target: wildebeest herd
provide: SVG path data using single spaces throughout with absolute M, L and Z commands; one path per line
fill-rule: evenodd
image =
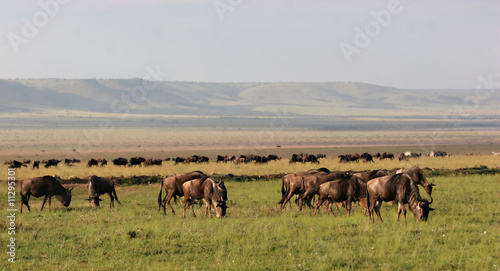
M 398 202 L 398 220 L 402 211 L 406 222 L 406 209 L 403 205 L 407 204 L 417 220 L 427 221 L 429 212 L 435 210 L 429 206 L 433 201 L 431 197 L 433 184 L 427 181 L 421 169 L 417 167 L 398 170 L 395 175 L 390 176 L 383 170 L 377 170 L 358 172 L 353 174 L 339 171 L 333 171 L 323 168 L 288 174 L 283 177 L 281 192 L 282 196 L 280 202 L 282 210 L 295 194 L 299 210 L 302 210 L 303 202 L 312 207 L 311 203 L 315 195 L 319 195 L 313 215 L 317 213 L 318 209 L 325 201 L 329 201 L 328 210 L 334 215 L 332 208 L 334 203 L 344 205 L 347 211 L 348 216 L 350 215 L 352 202 L 358 202 L 370 215 L 373 223 L 373 209 L 381 221 L 380 210 L 382 202 Z M 421 185 L 431 198 L 430 202 L 421 197 L 417 185 Z
M 358 202 L 365 210 L 365 215 L 368 213 L 372 222 L 374 221 L 373 210 L 382 222 L 380 211 L 382 202 L 398 202 L 398 219 L 402 212 L 406 222 L 406 213 L 405 204 L 407 204 L 417 220 L 426 221 L 430 211 L 435 210 L 429 206 L 434 202 L 431 195 L 434 184 L 429 183 L 419 167 L 398 170 L 395 175 L 389 176 L 385 170 L 378 170 L 355 172 L 331 171 L 325 168 L 316 169 L 288 174 L 283 177 L 281 188 L 282 197 L 279 203 L 283 211 L 287 203 L 291 204 L 291 198 L 295 195 L 299 210 L 302 210 L 304 203 L 311 208 L 317 195 L 313 216 L 318 212 L 320 206 L 328 200 L 328 211 L 333 215 L 332 204 L 345 206 L 349 217 L 351 212 L 352 202 Z M 211 217 L 211 209 L 214 209 L 217 217 L 225 217 L 227 208 L 227 190 L 222 180 L 217 181 L 200 171 L 195 171 L 171 176 L 162 179 L 157 201 L 159 210 L 166 214 L 167 204 L 173 215 L 175 211 L 170 202 L 172 198 L 181 202 L 183 206 L 183 218 L 187 208 L 191 206 L 192 214 L 196 217 L 193 206 L 197 202 L 201 205 L 204 200 L 206 205 L 204 214 Z M 23 204 L 30 210 L 29 202 L 30 196 L 40 197 L 44 195 L 42 210 L 48 198 L 50 211 L 51 197 L 55 196 L 62 205 L 68 207 L 71 201 L 71 189 L 64 188 L 54 176 L 42 176 L 21 181 L 21 213 Z M 100 195 L 108 194 L 110 198 L 110 208 L 114 208 L 114 199 L 120 204 L 115 188 L 115 184 L 112 179 L 95 176 L 91 176 L 84 179 L 72 178 L 77 179 L 80 183 L 85 182 L 88 195 L 88 200 L 92 206 L 100 206 Z M 430 202 L 421 198 L 417 184 L 421 186 L 431 198 Z

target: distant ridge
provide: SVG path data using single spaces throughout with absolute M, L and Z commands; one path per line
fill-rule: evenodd
M 15 80 L 0 80 L 0 92 L 2 96 L 0 103 L 0 112 L 35 112 L 50 109 L 59 109 L 111 113 L 120 112 L 121 108 L 127 107 L 130 113 L 233 116 L 272 115 L 286 107 L 286 111 L 299 115 L 369 115 L 375 112 L 399 112 L 442 112 L 451 108 L 463 105 L 466 98 L 474 95 L 474 90 L 432 89 L 412 90 L 387 87 L 364 83 L 343 82 L 293 83 L 281 82 L 259 83 L 214 83 L 192 82 L 146 82 L 155 87 L 148 90 L 144 89 L 142 79 L 17 79 Z M 497 95 L 481 102 L 480 110 L 494 110 L 500 101 Z

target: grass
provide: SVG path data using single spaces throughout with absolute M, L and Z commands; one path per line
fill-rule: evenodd
M 178 214 L 159 215 L 156 200 L 160 185 L 120 186 L 117 192 L 122 204 L 108 209 L 109 198 L 103 196 L 102 208 L 89 208 L 84 189 L 75 188 L 71 205 L 67 209 L 54 202 L 51 211 L 39 211 L 42 199 L 32 198 L 32 213 L 18 214 L 16 239 L 17 251 L 17 264 L 7 263 L 5 255 L 0 264 L 0 269 L 19 270 L 62 270 L 66 269 L 109 270 L 185 270 L 189 269 L 218 270 L 345 270 L 349 269 L 364 270 L 497 270 L 500 265 L 500 219 L 498 204 L 500 197 L 500 186 L 496 174 L 453 177 L 436 177 L 433 207 L 437 209 L 430 214 L 429 222 L 417 223 L 409 211 L 406 223 L 395 221 L 397 207 L 384 204 L 381 212 L 385 222 L 372 224 L 359 207 L 355 207 L 352 217 L 347 217 L 345 210 L 337 210 L 334 218 L 324 209 L 313 219 L 310 208 L 300 212 L 295 208 L 280 211 L 277 204 L 281 182 L 277 180 L 253 182 L 227 182 L 228 196 L 228 217 L 224 219 L 210 219 L 203 216 L 201 209 L 194 208 L 199 218 L 193 218 L 189 212 L 186 219 L 181 218 L 181 207 L 173 205 Z M 6 240 L 7 232 L 5 225 L 0 235 Z M 6 209 L 6 199 L 0 202 L 1 208 Z M 8 223 L 3 216 L 2 225 Z

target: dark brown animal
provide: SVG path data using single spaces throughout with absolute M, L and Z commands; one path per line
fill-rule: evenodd
M 98 164 L 98 160 L 97 160 L 93 158 L 89 160 L 87 164 L 87 168 L 88 166 L 89 168 L 93 166 L 96 166 L 97 168 Z
M 374 222 L 373 209 L 379 218 L 383 223 L 380 213 L 380 209 L 383 201 L 387 202 L 396 200 L 398 203 L 398 210 L 397 221 L 399 217 L 402 211 L 406 223 L 406 210 L 404 204 L 408 203 L 409 208 L 413 213 L 416 219 L 419 220 L 426 221 L 428 217 L 429 212 L 435 210 L 429 206 L 432 204 L 432 196 L 430 202 L 420 197 L 419 191 L 417 185 L 409 175 L 404 173 L 400 173 L 392 176 L 387 176 L 373 179 L 368 182 L 367 187 L 369 198 L 369 212 L 371 221 Z
M 367 186 L 365 182 L 360 178 L 356 176 L 351 175 L 347 176 L 340 180 L 331 181 L 323 183 L 320 187 L 318 192 L 319 196 L 318 201 L 313 214 L 313 218 L 316 213 L 321 205 L 327 200 L 329 201 L 328 209 L 333 216 L 334 214 L 332 208 L 333 202 L 347 202 L 345 204 L 348 216 L 350 216 L 351 210 L 351 205 L 353 201 L 359 201 L 367 198 Z
M 300 195 L 304 188 L 303 181 L 303 177 L 308 175 L 315 174 L 327 174 L 331 172 L 325 168 L 319 168 L 321 169 L 316 169 L 300 172 L 284 175 L 282 183 L 282 197 L 279 203 L 281 206 L 282 210 L 295 194 L 299 200 Z
M 164 214 L 166 214 L 166 205 L 167 203 L 173 213 L 175 216 L 175 212 L 173 208 L 170 203 L 170 199 L 171 200 L 173 196 L 175 201 L 177 197 L 180 197 L 184 195 L 183 191 L 182 186 L 185 182 L 195 179 L 200 179 L 209 177 L 202 172 L 198 171 L 193 171 L 195 172 L 186 173 L 178 175 L 171 176 L 163 179 L 161 186 L 160 192 L 158 198 L 159 212 L 162 206 Z M 164 197 L 162 201 L 162 192 L 164 188 L 166 192 L 165 199 Z
M 92 207 L 93 206 L 99 207 L 100 206 L 99 202 L 103 200 L 98 197 L 103 194 L 108 194 L 110 198 L 110 208 L 114 208 L 114 198 L 120 204 L 121 204 L 117 196 L 115 188 L 115 182 L 111 179 L 99 177 L 94 175 L 89 178 L 87 185 L 87 189 L 89 197 L 89 201 Z
M 418 167 L 411 167 L 413 168 L 399 169 L 396 173 L 396 174 L 401 173 L 405 173 L 409 175 L 413 180 L 416 184 L 421 185 L 429 196 L 431 196 L 432 192 L 432 188 L 436 185 L 428 182 L 425 177 L 422 170 Z
M 212 217 L 211 211 L 212 205 L 216 212 L 216 217 L 224 217 L 227 209 L 226 203 L 227 199 L 227 190 L 225 186 L 223 181 L 217 182 L 210 178 L 203 178 L 191 180 L 186 182 L 182 185 L 184 197 L 183 212 L 183 218 L 185 218 L 185 210 L 190 204 L 193 216 L 196 217 L 196 214 L 194 213 L 193 202 L 195 200 L 200 200 L 204 199 L 206 204 L 205 212 L 205 216 Z
M 33 163 L 33 169 L 35 169 L 35 168 L 39 169 L 40 160 L 39 162 L 39 160 L 35 160 Z
M 63 160 L 49 159 L 46 163 L 44 167 L 47 168 L 52 167 L 50 166 L 58 167 L 58 163 L 62 161 Z
M 127 165 L 128 161 L 126 158 L 118 157 L 120 158 L 117 158 L 112 160 L 113 164 L 114 165 L 123 166 Z
M 316 174 L 305 176 L 303 178 L 303 188 L 301 192 L 299 204 L 299 210 L 302 210 L 304 200 L 308 206 L 311 206 L 311 201 L 314 195 L 318 193 L 321 184 L 331 181 L 345 178 L 347 175 L 346 173 L 339 171 L 335 171 L 325 174 Z
M 50 176 L 44 176 L 23 180 L 21 183 L 21 207 L 20 211 L 22 214 L 23 205 L 26 205 L 30 212 L 29 200 L 31 195 L 38 197 L 45 196 L 42 205 L 41 212 L 48 198 L 49 200 L 49 212 L 51 208 L 51 199 L 53 195 L 63 206 L 68 207 L 71 201 L 71 192 L 73 188 L 67 189 L 62 186 L 54 177 Z

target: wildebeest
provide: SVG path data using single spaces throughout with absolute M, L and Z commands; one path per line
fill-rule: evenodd
M 62 161 L 62 160 L 53 159 L 49 159 L 46 163 L 44 167 L 46 168 L 50 168 L 48 167 L 53 166 L 58 167 L 58 163 Z
M 215 182 L 213 179 L 205 177 L 200 179 L 195 179 L 185 182 L 182 186 L 184 195 L 183 214 L 184 219 L 185 217 L 185 210 L 190 204 L 193 216 L 196 217 L 193 206 L 193 200 L 200 200 L 204 199 L 206 204 L 205 213 L 206 217 L 208 212 L 209 217 L 212 217 L 211 212 L 212 205 L 216 212 L 216 217 L 224 217 L 226 211 L 227 191 L 223 181 Z
M 268 161 L 274 161 L 281 160 L 281 157 L 277 156 L 279 155 L 269 154 L 267 157 Z
M 303 154 L 302 157 L 302 163 L 310 162 L 313 163 L 317 163 L 319 164 L 318 158 L 314 155 L 310 154 Z
M 186 161 L 186 159 L 182 157 L 176 157 L 174 160 L 174 164 L 183 163 L 187 162 Z
M 105 165 L 107 165 L 107 160 L 104 158 L 99 158 L 98 161 L 99 162 L 101 167 Z
M 430 197 L 432 193 L 432 187 L 435 186 L 433 183 L 429 183 L 425 177 L 422 170 L 418 167 L 411 167 L 413 168 L 400 169 L 395 173 L 405 173 L 409 175 L 415 183 L 421 185 Z
M 367 171 L 363 171 L 352 174 L 356 176 L 357 176 L 364 180 L 366 183 L 370 180 L 374 178 L 380 177 L 387 176 L 387 172 L 386 172 L 383 170 L 375 170 L 369 171 L 371 170 L 365 170 Z
M 92 158 L 88 161 L 87 166 L 88 168 L 89 166 L 89 168 L 93 166 L 98 166 L 98 161 L 96 159 Z
M 217 163 L 221 162 L 225 162 L 225 157 L 221 155 L 217 155 L 216 163 L 217 161 Z
M 161 166 L 162 164 L 162 160 L 160 159 L 149 158 L 145 160 L 144 165 L 147 166 L 151 166 L 156 165 Z
M 113 165 L 124 166 L 128 164 L 128 160 L 126 158 L 120 157 L 112 160 L 113 164 Z
M 368 153 L 363 153 L 360 157 L 360 158 L 364 159 L 365 164 L 367 162 L 374 162 L 373 159 L 372 155 Z
M 39 160 L 35 160 L 33 163 L 33 169 L 37 168 L 38 169 L 39 169 L 39 165 L 40 161 Z
M 398 156 L 398 160 L 401 161 L 405 160 L 406 162 L 408 160 L 404 153 L 400 153 Z
M 295 163 L 301 161 L 300 157 L 298 156 L 300 155 L 295 154 L 294 153 L 289 161 L 289 163 Z
M 29 200 L 31 195 L 38 197 L 45 196 L 42 205 L 41 212 L 48 198 L 49 200 L 49 212 L 51 207 L 51 199 L 53 195 L 63 206 L 68 207 L 71 201 L 71 192 L 74 188 L 67 189 L 62 186 L 54 177 L 50 176 L 45 176 L 22 180 L 21 185 L 21 207 L 20 211 L 22 214 L 23 205 L 26 205 L 30 212 Z
M 209 177 L 200 171 L 196 171 L 177 175 L 171 176 L 163 179 L 161 186 L 160 192 L 158 198 L 159 212 L 162 206 L 164 214 L 166 214 L 166 203 L 169 207 L 174 215 L 176 213 L 170 203 L 171 198 L 174 197 L 174 200 L 176 200 L 176 197 L 180 197 L 184 195 L 183 191 L 182 186 L 185 182 L 195 179 L 200 179 Z M 162 200 L 162 192 L 164 188 L 166 192 L 165 196 Z
M 311 206 L 311 201 L 313 196 L 318 193 L 321 184 L 331 181 L 346 178 L 347 174 L 341 171 L 335 171 L 325 174 L 315 174 L 304 176 L 302 180 L 303 184 L 299 203 L 299 210 L 302 210 L 303 202 L 304 200 L 308 206 Z
M 334 214 L 332 210 L 332 206 L 334 202 L 346 202 L 346 208 L 348 216 L 350 216 L 351 210 L 351 203 L 354 201 L 359 201 L 363 199 L 367 199 L 367 186 L 365 182 L 360 178 L 354 175 L 350 175 L 338 180 L 326 182 L 320 185 L 318 193 L 319 193 L 318 201 L 313 214 L 313 218 L 316 213 L 325 200 L 329 201 L 328 209 L 333 216 Z
M 285 175 L 283 178 L 281 191 L 282 193 L 282 197 L 279 203 L 282 210 L 294 195 L 298 195 L 302 192 L 304 187 L 303 182 L 303 177 L 308 175 L 315 174 L 327 174 L 331 172 L 325 168 L 319 168 L 321 169 L 316 169 L 300 172 Z
M 98 197 L 103 194 L 108 194 L 110 198 L 110 208 L 114 208 L 114 198 L 120 204 L 121 204 L 117 196 L 115 188 L 115 184 L 113 180 L 106 178 L 98 177 L 94 175 L 89 178 L 87 185 L 87 189 L 89 197 L 88 199 L 92 207 L 93 206 L 100 206 L 99 202 L 103 200 Z
M 21 168 L 22 166 L 26 167 L 28 167 L 21 162 L 16 160 L 15 160 L 11 161 L 11 162 L 9 166 L 9 168 Z
M 429 206 L 433 201 L 432 196 L 430 202 L 421 198 L 417 185 L 408 174 L 401 173 L 391 176 L 387 176 L 373 179 L 369 181 L 367 185 L 370 217 L 371 221 L 374 222 L 373 210 L 375 210 L 379 219 L 383 222 L 380 213 L 381 205 L 383 201 L 387 202 L 396 200 L 398 203 L 398 210 L 397 221 L 399 217 L 402 211 L 406 223 L 406 210 L 404 204 L 408 203 L 409 208 L 413 213 L 416 219 L 426 221 L 428 217 L 429 212 L 435 210 Z
M 146 161 L 145 160 L 143 157 L 133 157 L 129 159 L 129 166 L 134 166 L 136 165 L 141 166 L 142 163 Z
M 421 155 L 421 153 L 417 153 L 409 151 L 407 151 L 404 153 L 406 157 L 420 157 Z
M 381 154 L 379 158 L 381 159 L 379 160 L 388 159 L 394 159 L 394 155 L 393 153 L 385 152 Z

